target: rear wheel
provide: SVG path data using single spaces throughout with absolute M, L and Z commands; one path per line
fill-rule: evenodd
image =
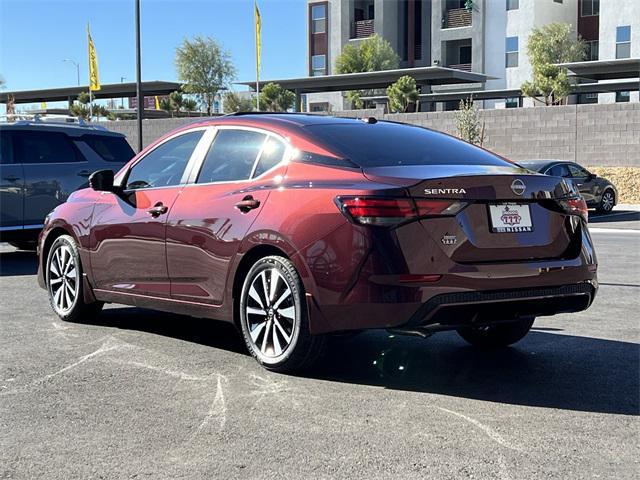
M 602 195 L 601 200 L 597 208 L 597 211 L 603 213 L 610 213 L 615 205 L 615 193 L 611 190 L 606 190 Z
M 251 354 L 261 365 L 270 370 L 281 372 L 290 372 L 300 370 L 311 365 L 319 355 L 324 345 L 325 338 L 311 335 L 309 329 L 309 322 L 303 285 L 293 263 L 281 256 L 268 256 L 257 261 L 249 271 L 243 285 L 240 300 L 240 323 L 245 342 Z
M 533 325 L 535 317 L 515 322 L 489 326 L 479 327 L 465 327 L 457 330 L 458 334 L 469 343 L 475 346 L 483 348 L 501 348 L 516 343 L 527 335 Z
M 46 266 L 46 282 L 51 306 L 57 315 L 62 319 L 68 321 L 79 321 L 92 318 L 99 313 L 103 306 L 103 302 L 96 302 L 84 303 L 84 286 L 82 280 L 82 266 L 76 243 L 72 237 L 67 235 L 62 235 L 53 242 L 48 254 Z

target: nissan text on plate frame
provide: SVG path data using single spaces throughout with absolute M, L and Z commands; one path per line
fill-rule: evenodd
M 587 226 L 586 206 L 573 184 L 561 178 L 533 173 L 497 155 L 449 136 L 423 128 L 389 122 L 294 114 L 240 114 L 201 121 L 170 133 L 140 153 L 117 173 L 102 170 L 92 175 L 89 188 L 76 192 L 49 215 L 39 241 L 39 284 L 47 290 L 54 313 L 69 321 L 90 321 L 107 301 L 232 322 L 238 327 L 251 354 L 265 367 L 277 371 L 299 370 L 318 360 L 329 335 L 378 329 L 426 337 L 438 331 L 455 330 L 471 344 L 486 348 L 506 347 L 525 337 L 537 316 L 586 310 L 597 292 L 597 260 Z

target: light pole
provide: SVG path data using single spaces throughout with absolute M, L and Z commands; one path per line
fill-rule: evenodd
M 124 97 L 122 97 L 121 100 L 121 108 L 124 109 Z M 127 78 L 123 76 L 120 77 L 121 83 L 124 83 L 124 80 Z
M 80 72 L 79 63 L 71 59 L 66 58 L 68 59 L 63 59 L 63 62 L 69 62 L 73 64 L 76 68 L 77 72 L 77 85 L 80 86 Z
M 135 0 L 136 49 L 136 85 L 137 107 L 137 119 L 138 141 L 138 153 L 142 150 L 143 143 L 142 132 L 143 99 L 141 81 L 141 56 L 140 33 L 140 0 Z

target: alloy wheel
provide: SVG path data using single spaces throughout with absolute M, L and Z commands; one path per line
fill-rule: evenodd
M 602 209 L 605 211 L 611 211 L 614 205 L 614 195 L 609 191 L 608 191 L 603 194 L 601 202 L 602 204 Z
M 75 304 L 78 295 L 79 287 L 78 270 L 75 257 L 70 247 L 67 245 L 61 244 L 53 253 L 50 258 L 48 269 L 48 281 L 49 293 L 51 297 L 53 306 L 59 314 L 65 315 L 72 309 Z
M 272 267 L 262 270 L 253 278 L 246 298 L 243 319 L 255 350 L 268 360 L 273 360 L 282 356 L 292 343 L 297 321 L 295 300 L 292 291 L 285 278 L 277 269 Z

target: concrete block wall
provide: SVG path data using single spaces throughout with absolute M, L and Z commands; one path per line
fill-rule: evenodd
M 615 103 L 610 104 L 575 105 L 531 108 L 480 110 L 480 116 L 485 125 L 485 140 L 484 147 L 513 160 L 536 159 L 557 159 L 572 160 L 587 166 L 640 166 L 640 103 Z M 336 112 L 339 116 L 364 117 L 373 116 L 377 118 L 414 124 L 456 135 L 455 112 L 424 112 L 401 114 L 386 114 L 381 110 L 370 109 Z M 145 145 L 177 127 L 196 121 L 192 118 L 143 120 L 143 137 Z M 125 134 L 135 150 L 137 144 L 136 121 L 103 122 L 107 128 Z

